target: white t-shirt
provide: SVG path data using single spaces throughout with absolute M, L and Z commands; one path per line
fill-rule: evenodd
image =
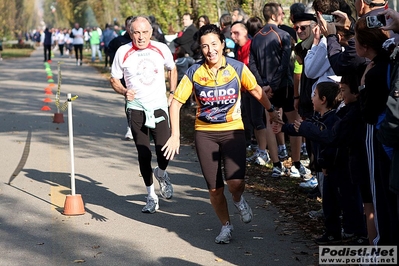
M 80 29 L 73 28 L 72 31 L 74 37 L 73 38 L 73 43 L 74 45 L 79 44 L 84 44 L 84 40 L 83 37 L 84 35 L 83 28 L 78 28 Z
M 65 42 L 65 34 L 63 32 L 59 32 L 58 34 L 57 32 L 57 36 L 56 38 L 57 42 L 59 45 L 63 45 Z
M 136 90 L 135 98 L 141 102 L 144 107 L 158 109 L 167 107 L 166 89 L 165 80 L 165 66 L 167 70 L 172 70 L 175 66 L 173 56 L 169 48 L 166 44 L 154 41 L 150 41 L 149 46 L 145 49 L 141 50 L 129 43 L 122 46 L 117 50 L 112 66 L 111 75 L 114 78 L 120 79 L 124 77 L 127 88 Z

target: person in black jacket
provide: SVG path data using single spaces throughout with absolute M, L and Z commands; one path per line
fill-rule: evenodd
M 122 35 L 115 38 L 111 40 L 108 46 L 108 54 L 110 58 L 110 64 L 112 67 L 112 63 L 114 59 L 116 52 L 117 51 L 119 47 L 132 41 L 131 37 L 130 39 L 129 31 L 133 17 L 134 16 L 130 16 L 125 19 L 125 24 L 126 32 Z M 128 140 L 133 140 L 133 137 L 130 126 L 127 126 L 127 131 L 125 135 L 125 139 Z M 126 84 L 124 78 L 123 79 L 122 77 L 121 82 L 124 87 L 126 87 Z M 129 124 L 129 119 L 127 116 L 128 122 Z
M 51 56 L 52 40 L 52 32 L 47 26 L 44 31 L 44 39 L 43 43 L 44 51 L 44 62 L 51 62 Z
M 371 60 L 366 69 L 361 79 L 359 90 L 359 98 L 362 117 L 366 124 L 367 129 L 366 148 L 369 161 L 368 165 L 370 173 L 370 182 L 372 187 L 373 197 L 373 201 L 377 222 L 377 236 L 374 240 L 374 245 L 389 245 L 398 244 L 399 234 L 399 222 L 396 215 L 397 207 L 396 195 L 389 188 L 389 176 L 392 154 L 392 148 L 382 145 L 376 137 L 380 128 L 381 121 L 385 118 L 386 104 L 389 93 L 389 82 L 387 78 L 391 72 L 391 65 L 388 51 L 382 48 L 384 42 L 388 39 L 389 33 L 377 28 L 368 28 L 366 24 L 366 18 L 362 17 L 357 22 L 355 26 L 355 46 L 358 55 L 365 57 Z
M 132 41 L 132 39 L 131 39 L 128 31 L 130 28 L 131 21 L 133 17 L 134 16 L 130 16 L 125 19 L 125 25 L 126 31 L 124 34 L 112 39 L 110 42 L 108 46 L 108 54 L 110 58 L 110 65 L 111 67 L 115 56 L 115 54 L 119 47 Z M 124 81 L 121 80 L 123 85 L 125 86 L 125 85 Z
M 344 179 L 348 177 L 349 171 L 349 154 L 345 148 L 339 148 L 335 145 L 331 145 L 331 140 L 332 130 L 339 119 L 334 108 L 339 89 L 338 84 L 330 82 L 321 82 L 317 86 L 312 100 L 315 112 L 319 112 L 320 116 L 315 116 L 310 120 L 303 121 L 299 119 L 292 124 L 286 124 L 282 126 L 275 124 L 274 129 L 275 133 L 282 131 L 292 135 L 298 135 L 303 136 L 312 141 L 313 152 L 315 156 L 315 167 L 317 172 L 322 172 L 324 177 L 320 181 L 322 189 L 322 204 L 325 220 L 326 233 L 322 236 L 314 240 L 319 245 L 340 243 L 343 239 L 341 232 L 341 226 L 350 237 L 355 236 L 365 238 L 366 234 L 365 225 L 363 221 L 363 211 L 360 200 L 360 196 L 358 188 L 349 181 Z M 342 209 L 343 223 L 342 227 L 340 219 Z
M 256 78 L 258 84 L 264 89 L 274 106 L 278 108 L 282 108 L 290 123 L 299 118 L 298 114 L 294 108 L 294 94 L 292 68 L 290 70 L 291 56 L 291 36 L 285 31 L 278 28 L 282 18 L 283 14 L 282 8 L 276 3 L 266 3 L 263 9 L 263 13 L 266 23 L 262 29 L 254 36 L 251 42 L 249 64 L 249 68 Z M 259 148 L 255 155 L 257 161 L 259 157 L 264 161 L 265 155 L 266 141 L 262 138 L 266 133 L 267 139 L 267 144 L 273 165 L 272 177 L 279 177 L 285 175 L 286 171 L 278 156 L 278 148 L 275 136 L 272 131 L 267 129 L 266 124 L 263 119 L 254 120 L 254 115 L 264 114 L 264 107 L 251 100 L 251 117 L 255 133 Z M 293 149 L 297 147 L 297 151 L 292 150 L 296 158 L 293 158 L 293 165 L 291 168 L 291 175 L 297 177 L 308 178 L 311 172 L 300 163 L 300 151 L 301 139 L 293 137 L 290 141 Z M 296 143 L 300 145 L 294 145 Z
M 343 238 L 354 238 L 352 243 L 358 245 L 366 245 L 371 244 L 376 235 L 376 231 L 374 221 L 374 209 L 372 199 L 368 169 L 364 167 L 367 163 L 366 146 L 365 148 L 366 130 L 365 123 L 361 118 L 360 106 L 357 98 L 359 94 L 358 88 L 359 82 L 359 78 L 354 75 L 344 75 L 340 81 L 341 93 L 345 106 L 341 107 L 336 113 L 337 120 L 331 129 L 320 131 L 313 136 L 322 144 L 338 148 L 337 157 L 335 161 L 339 160 L 338 170 L 342 172 L 337 179 L 340 191 L 339 196 L 341 206 L 344 213 L 344 217 L 343 225 L 344 231 Z M 367 227 L 367 236 L 365 230 L 365 225 L 363 219 L 363 208 L 366 217 Z
M 197 31 L 196 27 L 193 23 L 193 18 L 191 14 L 187 13 L 186 12 L 183 16 L 183 24 L 184 28 L 182 32 L 181 31 L 180 36 L 173 41 L 176 47 L 181 46 L 183 47 L 185 51 L 189 54 L 189 56 L 193 57 L 193 52 L 191 49 L 191 45 L 193 44 L 194 40 L 194 35 Z
M 151 15 L 149 18 L 152 24 L 152 30 L 153 28 L 152 37 L 155 41 L 158 41 L 166 44 L 166 41 L 165 36 L 162 30 L 160 25 L 157 22 L 155 17 Z

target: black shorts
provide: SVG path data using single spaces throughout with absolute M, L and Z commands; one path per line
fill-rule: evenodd
M 293 86 L 289 86 L 285 87 L 282 87 L 273 92 L 273 96 L 270 100 L 273 105 L 277 108 L 282 108 L 284 112 L 290 112 L 294 110 L 294 101 L 293 96 L 294 98 L 294 93 Z
M 208 189 L 214 189 L 223 187 L 224 183 L 223 176 L 225 180 L 240 179 L 245 179 L 246 159 L 246 149 L 245 134 L 244 130 L 230 130 L 228 131 L 195 131 L 195 137 L 196 149 L 201 168 L 207 184 Z

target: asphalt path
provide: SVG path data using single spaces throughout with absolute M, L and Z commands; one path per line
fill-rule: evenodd
M 108 80 L 87 64 L 76 66 L 74 58 L 56 56 L 51 64 L 55 86 L 50 87 L 52 94 L 46 94 L 45 89 L 50 86 L 43 61 L 43 50 L 39 46 L 30 58 L 0 60 L 0 161 L 1 165 L 0 198 L 0 265 L 71 265 L 77 263 L 85 265 L 295 265 L 315 265 L 317 251 L 299 232 L 287 233 L 283 217 L 277 209 L 263 199 L 248 193 L 244 194 L 254 213 L 254 220 L 248 224 L 241 223 L 230 196 L 226 190 L 234 232 L 231 244 L 221 245 L 213 243 L 220 230 L 221 226 L 210 204 L 208 194 L 194 150 L 189 146 L 182 146 L 180 153 L 170 164 L 167 170 L 174 186 L 174 197 L 169 200 L 160 199 L 160 210 L 154 214 L 140 213 L 145 203 L 146 190 L 138 169 L 137 155 L 134 143 L 123 139 L 126 129 L 126 120 L 123 110 L 124 98 L 113 91 Z M 54 123 L 56 85 L 58 61 L 62 62 L 61 104 L 66 101 L 68 92 L 79 97 L 72 102 L 73 147 L 73 158 L 71 158 L 68 128 L 68 110 L 63 111 L 64 123 Z M 69 216 L 63 214 L 66 196 L 71 194 L 72 161 L 74 165 L 76 194 L 81 195 L 84 204 L 85 214 Z M 50 107 L 50 111 L 42 111 L 42 107 Z M 160 188 L 156 182 L 157 194 Z M 45 99 L 52 100 L 46 104 Z

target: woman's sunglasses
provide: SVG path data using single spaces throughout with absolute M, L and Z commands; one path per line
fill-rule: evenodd
M 292 28 L 296 31 L 298 31 L 300 28 L 301 31 L 305 31 L 307 27 L 311 26 L 309 25 L 303 25 L 301 26 L 296 26 Z

